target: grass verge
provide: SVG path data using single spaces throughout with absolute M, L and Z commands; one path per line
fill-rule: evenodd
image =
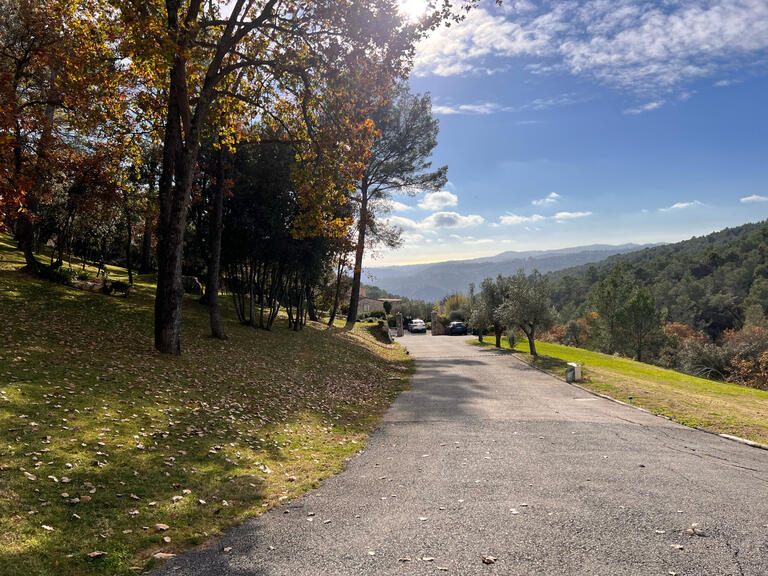
M 530 355 L 527 341 L 517 342 L 514 352 L 526 362 L 560 377 L 564 377 L 566 362 L 576 362 L 583 365 L 584 380 L 579 384 L 586 388 L 625 402 L 631 397 L 634 404 L 688 426 L 701 428 L 714 432 L 739 436 L 768 445 L 768 392 L 701 378 L 625 358 L 617 357 L 578 348 L 542 342 L 535 343 L 539 356 L 535 358 Z M 493 346 L 493 342 L 480 343 L 473 340 L 475 345 Z M 509 348 L 509 342 L 503 341 L 503 347 Z
M 35 575 L 133 574 L 155 564 L 154 553 L 173 553 L 213 538 L 228 526 L 299 495 L 343 469 L 345 461 L 361 449 L 368 434 L 397 394 L 407 387 L 412 365 L 400 347 L 384 343 L 372 327 L 358 326 L 352 332 L 315 324 L 295 333 L 280 325 L 272 332 L 258 331 L 227 320 L 228 341 L 209 339 L 207 310 L 191 298 L 185 301 L 181 358 L 155 354 L 152 344 L 152 285 L 146 280 L 129 299 L 92 294 L 38 280 L 14 271 L 24 263 L 6 236 L 0 239 L 0 544 L 0 573 L 6 576 Z

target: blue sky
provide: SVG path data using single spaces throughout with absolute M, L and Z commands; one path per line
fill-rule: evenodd
M 415 92 L 430 91 L 441 129 L 434 164 L 449 166 L 449 185 L 438 194 L 396 197 L 389 221 L 403 230 L 404 246 L 395 251 L 379 251 L 369 265 L 399 264 L 475 257 L 507 250 L 551 249 L 582 244 L 672 241 L 768 217 L 768 0 L 702 0 L 647 2 L 637 0 L 527 1 L 505 1 L 502 9 L 484 2 L 459 25 L 435 33 L 419 45 L 411 85 Z M 402 0 L 418 11 L 424 0 Z

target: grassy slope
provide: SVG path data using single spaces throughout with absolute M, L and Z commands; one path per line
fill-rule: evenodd
M 152 350 L 152 286 L 145 282 L 129 300 L 88 293 L 34 279 L 13 271 L 23 263 L 6 237 L 0 236 L 0 485 L 0 575 L 126 574 L 153 564 L 152 554 L 199 544 L 231 524 L 298 495 L 344 467 L 345 460 L 360 450 L 367 435 L 393 398 L 407 386 L 410 364 L 400 347 L 382 344 L 368 328 L 347 332 L 316 325 L 294 334 L 281 325 L 272 334 L 227 322 L 228 342 L 209 339 L 207 310 L 190 298 L 185 303 L 181 358 L 162 356 Z M 91 560 L 88 552 L 107 551 L 107 555 Z M 154 530 L 157 522 L 169 525 L 167 532 Z
M 584 381 L 580 384 L 587 388 L 626 402 L 631 396 L 633 403 L 686 425 L 703 428 L 714 432 L 736 435 L 768 445 L 768 392 L 700 378 L 651 365 L 587 350 L 555 344 L 537 342 L 536 346 L 540 356 L 535 359 L 530 355 L 527 341 L 518 343 L 515 349 L 527 362 L 560 376 L 564 376 L 566 362 L 578 362 L 584 366 Z M 486 339 L 485 345 L 494 345 Z M 504 347 L 510 347 L 505 340 Z

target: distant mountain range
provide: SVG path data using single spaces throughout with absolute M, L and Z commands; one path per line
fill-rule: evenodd
M 364 282 L 377 287 L 389 293 L 405 297 L 430 301 L 438 300 L 451 293 L 466 292 L 471 282 L 478 284 L 487 277 L 494 277 L 499 274 L 510 275 L 522 269 L 529 273 L 535 269 L 543 273 L 551 272 L 585 264 L 598 262 L 616 254 L 624 254 L 646 248 L 652 245 L 625 244 L 616 246 L 596 244 L 555 250 L 518 252 L 507 251 L 491 257 L 423 264 L 365 268 L 364 273 Z

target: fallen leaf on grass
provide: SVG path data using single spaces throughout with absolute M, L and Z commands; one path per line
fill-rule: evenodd
M 97 550 L 92 552 L 88 553 L 88 557 L 93 559 L 101 557 L 106 555 L 107 553 L 104 551 Z
M 154 525 L 154 529 L 157 531 L 165 531 L 169 529 L 169 525 L 161 523 L 158 523 Z

